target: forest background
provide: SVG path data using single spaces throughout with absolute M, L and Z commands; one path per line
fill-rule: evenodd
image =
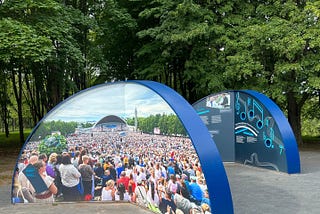
M 242 0 L 238 1 L 204 0 L 195 1 L 189 0 L 146 0 L 0 0 L 0 101 L 1 105 L 0 118 L 0 145 L 18 133 L 17 137 L 10 141 L 7 146 L 21 146 L 30 130 L 41 120 L 46 113 L 60 102 L 79 91 L 100 83 L 123 80 L 138 79 L 154 80 L 170 86 L 192 104 L 196 101 L 210 94 L 231 89 L 252 89 L 265 94 L 278 104 L 288 118 L 299 145 L 310 140 L 319 143 L 320 131 L 320 1 L 303 0 L 299 1 L 267 0 Z

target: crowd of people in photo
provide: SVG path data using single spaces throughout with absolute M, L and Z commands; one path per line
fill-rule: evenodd
M 205 180 L 198 157 L 189 138 L 182 137 L 146 134 L 139 132 L 127 132 L 126 135 L 121 135 L 117 132 L 107 132 L 80 133 L 67 136 L 68 151 L 64 151 L 60 154 L 52 153 L 48 156 L 37 151 L 38 142 L 31 142 L 27 144 L 17 166 L 16 185 L 26 202 L 80 201 L 126 201 L 148 208 L 157 213 L 211 213 L 214 207 L 210 200 Z M 48 188 L 40 194 L 37 193 L 24 174 L 23 169 L 31 163 L 38 171 Z

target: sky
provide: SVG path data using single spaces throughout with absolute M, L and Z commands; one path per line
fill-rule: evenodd
M 174 113 L 170 106 L 155 92 L 145 86 L 133 83 L 123 83 L 111 84 L 105 84 L 82 91 L 74 95 L 58 105 L 46 115 L 45 120 L 48 121 L 55 120 L 83 122 L 96 122 L 106 116 L 111 115 L 115 115 L 125 119 L 134 117 L 136 107 L 137 111 L 138 117 L 145 117 L 151 114 L 170 114 Z

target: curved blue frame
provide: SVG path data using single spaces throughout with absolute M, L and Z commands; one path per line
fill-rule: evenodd
M 109 83 L 107 84 L 134 83 L 142 85 L 150 89 L 163 98 L 176 114 L 184 126 L 192 141 L 200 161 L 204 175 L 206 180 L 210 198 L 214 203 L 213 209 L 215 213 L 232 214 L 234 213 L 231 193 L 226 173 L 218 150 L 209 133 L 207 128 L 191 105 L 180 95 L 175 91 L 169 87 L 157 82 L 140 80 L 130 80 L 132 81 Z M 70 99 L 88 90 L 91 90 L 98 87 L 105 86 L 102 84 L 84 90 L 79 92 L 60 103 L 47 114 L 36 126 L 30 134 L 21 150 L 18 159 L 26 144 L 42 122 L 49 114 L 51 112 Z M 14 176 L 13 174 L 12 183 L 12 192 L 13 190 L 13 186 Z
M 300 158 L 298 149 L 295 137 L 290 125 L 287 119 L 280 108 L 269 98 L 263 94 L 257 92 L 252 90 L 243 90 L 239 92 L 247 93 L 258 100 L 265 105 L 275 121 L 279 128 L 279 130 L 283 140 L 284 147 L 286 151 L 287 171 L 289 174 L 294 173 L 299 173 L 301 172 L 300 165 Z
M 213 204 L 214 213 L 221 213 L 226 214 L 233 213 L 233 206 L 231 193 L 226 173 L 218 150 L 209 133 L 207 128 L 191 105 L 180 95 L 172 89 L 160 83 L 149 81 L 130 81 L 132 82 L 136 82 L 149 88 L 159 95 L 169 104 L 181 121 L 190 137 L 194 146 L 200 161 L 207 184 L 210 197 L 210 199 L 215 202 Z

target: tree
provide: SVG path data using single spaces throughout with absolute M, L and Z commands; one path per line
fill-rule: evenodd
M 34 124 L 42 118 L 45 113 L 62 100 L 79 90 L 86 88 L 84 55 L 80 46 L 84 41 L 75 39 L 78 34 L 78 27 L 83 28 L 92 24 L 83 15 L 80 11 L 52 0 L 39 1 L 39 0 L 24 1 L 18 0 L 16 1 L 8 0 L 1 5 L 0 12 L 0 17 L 3 17 L 3 22 L 7 21 L 6 26 L 0 30 L 2 33 L 1 43 L 2 47 L 0 58 L 2 62 L 4 70 L 8 70 L 13 82 L 14 93 L 17 100 L 17 112 L 23 112 L 22 108 L 23 100 L 26 99 L 32 113 Z M 21 32 L 17 35 L 11 35 L 10 32 L 16 33 Z M 20 130 L 24 129 L 21 121 Z M 13 25 L 21 25 L 22 27 L 14 27 Z M 21 113 L 19 113 L 19 118 L 22 118 Z M 8 21 L 12 21 L 12 25 Z
M 80 90 L 90 87 L 95 79 L 95 66 L 91 61 L 95 56 L 96 50 L 92 44 L 92 35 L 94 35 L 96 29 L 98 29 L 95 18 L 94 20 L 93 16 L 98 12 L 96 11 L 99 5 L 103 4 L 103 1 L 79 0 L 63 0 L 62 3 L 67 16 L 71 25 L 75 29 L 71 31 L 74 39 L 74 43 L 78 45 L 78 47 L 81 52 L 83 59 L 81 62 L 84 65 L 79 65 L 81 69 L 76 70 L 71 73 L 71 77 L 74 81 L 77 89 Z
M 0 20 L 0 60 L 2 65 L 4 65 L 2 72 L 8 73 L 8 77 L 12 82 L 13 90 L 17 105 L 17 109 L 19 124 L 20 142 L 24 142 L 23 125 L 22 92 L 23 77 L 23 73 L 29 68 L 29 62 L 38 62 L 43 60 L 50 55 L 52 48 L 50 42 L 47 38 L 37 35 L 35 31 L 31 28 L 17 21 L 16 21 L 9 18 Z
M 191 103 L 208 93 L 208 76 L 213 76 L 213 74 L 221 73 L 221 70 L 216 70 L 218 62 L 215 57 L 217 53 L 216 39 L 219 37 L 221 28 L 216 24 L 217 18 L 213 11 L 202 5 L 189 0 L 181 1 L 151 1 L 150 6 L 140 13 L 140 17 L 149 23 L 155 24 L 138 32 L 138 36 L 146 41 L 137 53 L 142 63 L 137 68 L 136 74 L 142 78 L 153 79 L 162 82 L 170 86 L 182 94 Z
M 263 92 L 273 99 L 288 115 L 289 121 L 295 133 L 299 143 L 301 143 L 301 110 L 309 111 L 311 103 L 320 103 L 319 56 L 319 3 L 315 1 L 220 1 L 180 0 L 176 1 L 160 0 L 145 1 L 81 0 L 8 0 L 0 2 L 1 27 L 0 32 L 0 57 L 1 69 L 11 82 L 13 95 L 16 99 L 11 103 L 17 110 L 20 118 L 27 102 L 35 124 L 43 115 L 58 103 L 72 94 L 89 86 L 107 81 L 134 79 L 145 79 L 158 81 L 172 87 L 191 103 L 209 94 L 226 89 L 237 89 L 248 88 Z M 0 97 L 1 107 L 8 105 L 8 101 Z M 152 121 L 144 119 L 139 125 L 146 125 Z M 1 92 L 7 90 L 1 85 Z
M 279 1 L 268 1 L 263 3 L 254 5 L 254 10 L 243 20 L 245 24 L 235 27 L 238 31 L 237 40 L 229 40 L 225 47 L 228 51 L 226 71 L 226 75 L 232 80 L 245 83 L 243 87 L 249 86 L 258 89 L 268 95 L 278 103 L 287 112 L 289 122 L 296 136 L 298 143 L 302 145 L 301 128 L 301 110 L 306 101 L 318 94 L 319 88 L 319 55 L 320 41 L 317 36 L 320 32 L 318 17 L 313 11 L 302 2 L 294 2 L 288 1 L 283 4 Z
M 320 113 L 319 97 L 315 97 L 307 101 L 302 110 L 302 119 L 303 117 L 302 124 L 302 135 L 304 136 L 319 137 L 320 135 L 320 118 L 319 111 Z
M 103 3 L 101 7 L 96 10 L 94 15 L 99 27 L 95 33 L 93 43 L 98 50 L 96 55 L 93 59 L 98 67 L 99 73 L 96 83 L 101 83 L 107 81 L 120 80 L 133 79 L 134 63 L 135 56 L 134 55 L 138 41 L 135 35 L 137 23 L 125 7 L 121 6 L 117 1 L 108 0 Z
M 8 75 L 7 72 L 3 71 L 5 72 L 0 72 L 0 103 L 1 107 L 0 116 L 1 120 L 4 125 L 5 135 L 7 138 L 9 135 L 9 116 L 10 116 L 9 112 L 9 108 L 8 108 L 11 103 L 9 94 L 8 85 L 9 85 L 7 79 L 8 79 Z

